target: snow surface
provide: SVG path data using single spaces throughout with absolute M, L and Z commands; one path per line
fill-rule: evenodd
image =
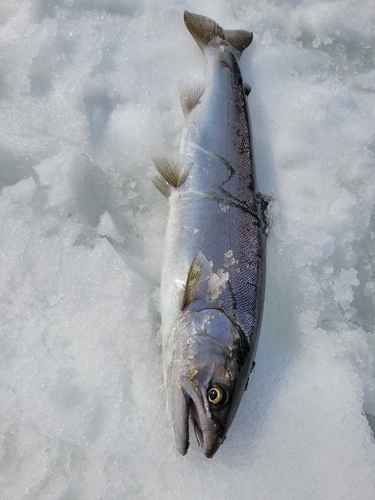
M 88 500 L 111 499 L 344 499 L 375 499 L 375 334 L 375 210 L 375 10 L 373 0 L 311 1 L 211 0 L 2 0 L 0 4 L 0 240 L 1 336 L 0 359 L 0 499 L 35 499 Z M 153 169 L 150 157 L 154 150 L 177 151 L 184 120 L 179 103 L 179 86 L 202 81 L 205 60 L 183 24 L 183 9 L 211 16 L 225 27 L 252 29 L 255 41 L 242 57 L 243 76 L 253 89 L 249 98 L 260 189 L 273 196 L 265 313 L 255 372 L 224 445 L 212 460 L 206 459 L 193 441 L 186 458 L 176 453 L 166 414 L 160 351 L 158 295 L 161 256 L 168 204 L 149 182 Z

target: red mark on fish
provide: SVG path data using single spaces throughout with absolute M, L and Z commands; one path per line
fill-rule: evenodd
M 229 63 L 224 60 L 219 60 L 219 64 L 220 64 L 225 67 L 229 69 L 230 69 L 230 67 Z

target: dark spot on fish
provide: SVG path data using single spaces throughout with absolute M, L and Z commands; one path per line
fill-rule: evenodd
M 246 391 L 248 387 L 249 382 L 249 378 L 248 376 L 244 391 Z
M 235 313 L 237 310 L 237 303 L 235 295 L 233 288 L 233 284 L 232 284 L 231 280 L 228 280 L 228 288 L 231 295 L 232 305 L 232 309 Z

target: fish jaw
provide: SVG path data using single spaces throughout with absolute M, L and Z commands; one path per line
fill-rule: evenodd
M 189 445 L 189 410 L 188 399 L 185 392 L 182 387 L 178 378 L 171 388 L 171 411 L 173 423 L 173 430 L 176 450 L 182 455 L 186 455 Z

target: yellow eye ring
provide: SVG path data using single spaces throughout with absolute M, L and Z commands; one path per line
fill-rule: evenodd
M 211 404 L 216 405 L 217 405 L 222 402 L 223 397 L 223 393 L 222 389 L 218 386 L 213 386 L 208 389 L 207 394 L 208 400 Z

